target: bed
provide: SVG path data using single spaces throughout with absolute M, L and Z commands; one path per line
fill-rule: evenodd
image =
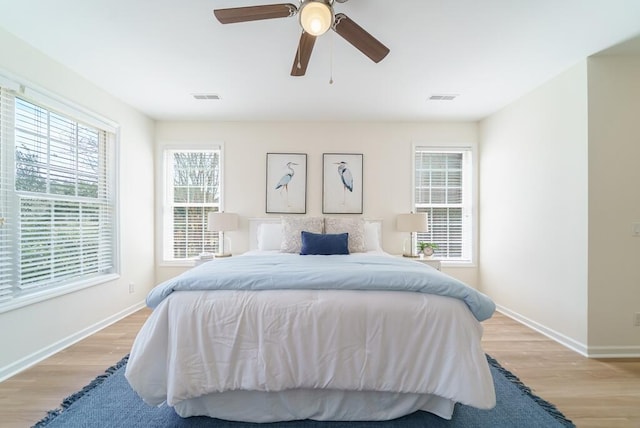
M 304 419 L 354 421 L 390 420 L 418 411 L 427 411 L 450 420 L 457 402 L 487 410 L 496 404 L 493 382 L 481 344 L 482 320 L 491 317 L 496 305 L 486 296 L 427 265 L 387 254 L 380 248 L 380 223 L 356 219 L 305 218 L 254 220 L 250 226 L 252 250 L 243 255 L 209 261 L 155 287 L 146 299 L 153 312 L 134 341 L 126 370 L 127 381 L 148 405 L 168 404 L 182 417 L 204 415 L 221 419 L 251 422 L 269 422 Z

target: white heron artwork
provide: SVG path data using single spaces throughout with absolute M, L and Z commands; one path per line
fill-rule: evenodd
M 267 153 L 267 178 L 266 201 L 266 213 L 306 213 L 306 154 Z
M 277 184 L 275 188 L 276 190 L 280 189 L 280 193 L 284 198 L 288 207 L 290 207 L 289 200 L 289 190 L 288 188 L 291 181 L 292 181 L 296 171 L 292 167 L 299 164 L 292 162 L 287 162 L 286 167 L 289 171 L 281 177 Z

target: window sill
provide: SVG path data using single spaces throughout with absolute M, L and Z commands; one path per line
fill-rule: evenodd
M 0 303 L 0 314 L 11 311 L 34 304 L 71 293 L 97 285 L 116 280 L 121 276 L 114 273 L 62 286 L 51 289 L 33 292 L 25 291 L 25 294 L 10 300 L 4 303 Z

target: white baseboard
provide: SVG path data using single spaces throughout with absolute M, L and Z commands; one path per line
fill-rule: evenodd
M 530 319 L 497 304 L 497 310 L 503 314 L 538 332 L 585 357 L 592 358 L 640 358 L 640 346 L 588 346 L 544 326 Z
M 608 346 L 596 346 L 592 347 L 589 347 L 589 351 L 588 357 L 598 359 L 619 358 L 640 358 L 640 346 L 624 346 L 620 347 Z
M 141 301 L 103 320 L 73 334 L 63 339 L 29 355 L 15 362 L 0 368 L 0 382 L 1 382 L 38 363 L 58 352 L 101 330 L 141 309 L 145 306 L 145 302 Z
M 587 346 L 547 327 L 502 306 L 497 305 L 497 310 L 501 313 L 536 331 L 583 356 L 588 357 L 588 350 Z

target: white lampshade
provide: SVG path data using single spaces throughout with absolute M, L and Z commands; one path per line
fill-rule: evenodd
M 397 222 L 396 227 L 398 231 L 405 232 L 429 232 L 428 221 L 428 217 L 427 213 L 410 213 L 408 214 L 399 214 L 397 217 Z
M 330 28 L 333 23 L 334 17 L 332 7 L 328 4 L 322 1 L 307 0 L 303 4 L 299 14 L 300 23 L 306 33 L 315 36 L 323 35 Z
M 207 227 L 209 231 L 232 231 L 238 229 L 238 215 L 234 213 L 216 212 L 210 212 L 208 215 L 208 222 Z

